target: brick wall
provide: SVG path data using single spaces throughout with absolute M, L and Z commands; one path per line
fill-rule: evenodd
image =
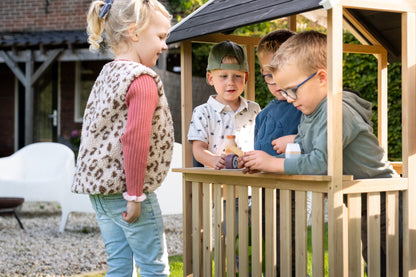
M 86 25 L 86 15 L 88 11 L 91 0 L 73 0 L 69 1 L 65 0 L 0 0 L 0 32 L 38 31 L 63 30 L 78 30 L 85 29 Z

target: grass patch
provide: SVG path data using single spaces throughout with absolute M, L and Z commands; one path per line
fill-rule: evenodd
M 182 277 L 183 275 L 183 259 L 182 255 L 175 255 L 169 257 L 169 262 L 171 274 L 169 275 L 172 277 Z M 104 277 L 106 273 L 106 271 L 100 271 L 98 272 L 93 272 L 85 274 L 75 275 L 71 277 Z M 138 276 L 140 276 L 139 273 Z
M 169 257 L 169 262 L 171 274 L 169 275 L 172 277 L 183 277 L 183 255 L 175 255 Z M 308 232 L 308 238 L 307 242 L 308 252 L 308 258 L 307 271 L 310 276 L 312 276 L 312 236 L 311 226 L 309 226 L 307 230 Z M 325 276 L 328 276 L 328 243 L 327 239 L 328 235 L 328 227 L 326 223 L 325 228 L 324 244 L 325 250 L 324 254 L 325 266 Z M 87 274 L 72 276 L 75 277 L 101 277 L 105 276 L 105 271 L 100 272 L 96 272 Z M 214 271 L 214 263 L 213 265 L 213 273 Z

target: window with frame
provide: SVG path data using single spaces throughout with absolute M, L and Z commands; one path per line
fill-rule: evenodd
M 88 98 L 95 81 L 101 70 L 106 61 L 77 61 L 75 68 L 75 91 L 74 122 L 82 122 L 84 112 Z

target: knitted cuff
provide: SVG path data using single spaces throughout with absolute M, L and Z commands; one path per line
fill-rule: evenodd
M 128 201 L 141 202 L 145 200 L 146 198 L 146 194 L 143 193 L 141 196 L 131 196 L 127 194 L 129 193 L 125 192 L 123 194 L 123 198 Z

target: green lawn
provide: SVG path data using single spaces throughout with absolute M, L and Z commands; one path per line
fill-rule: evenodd
M 176 255 L 174 256 L 170 256 L 169 259 L 169 263 L 171 272 L 170 276 L 173 277 L 182 277 L 183 275 L 183 259 L 182 255 Z M 311 243 L 311 227 L 308 227 L 308 261 L 307 270 L 309 275 L 311 276 L 312 274 L 312 269 L 311 248 L 312 250 Z M 328 256 L 327 247 L 328 243 L 327 242 L 327 223 L 325 226 L 325 276 L 328 276 Z M 103 277 L 105 274 L 105 272 L 100 272 L 98 273 L 94 273 L 82 275 L 78 275 L 78 277 Z

